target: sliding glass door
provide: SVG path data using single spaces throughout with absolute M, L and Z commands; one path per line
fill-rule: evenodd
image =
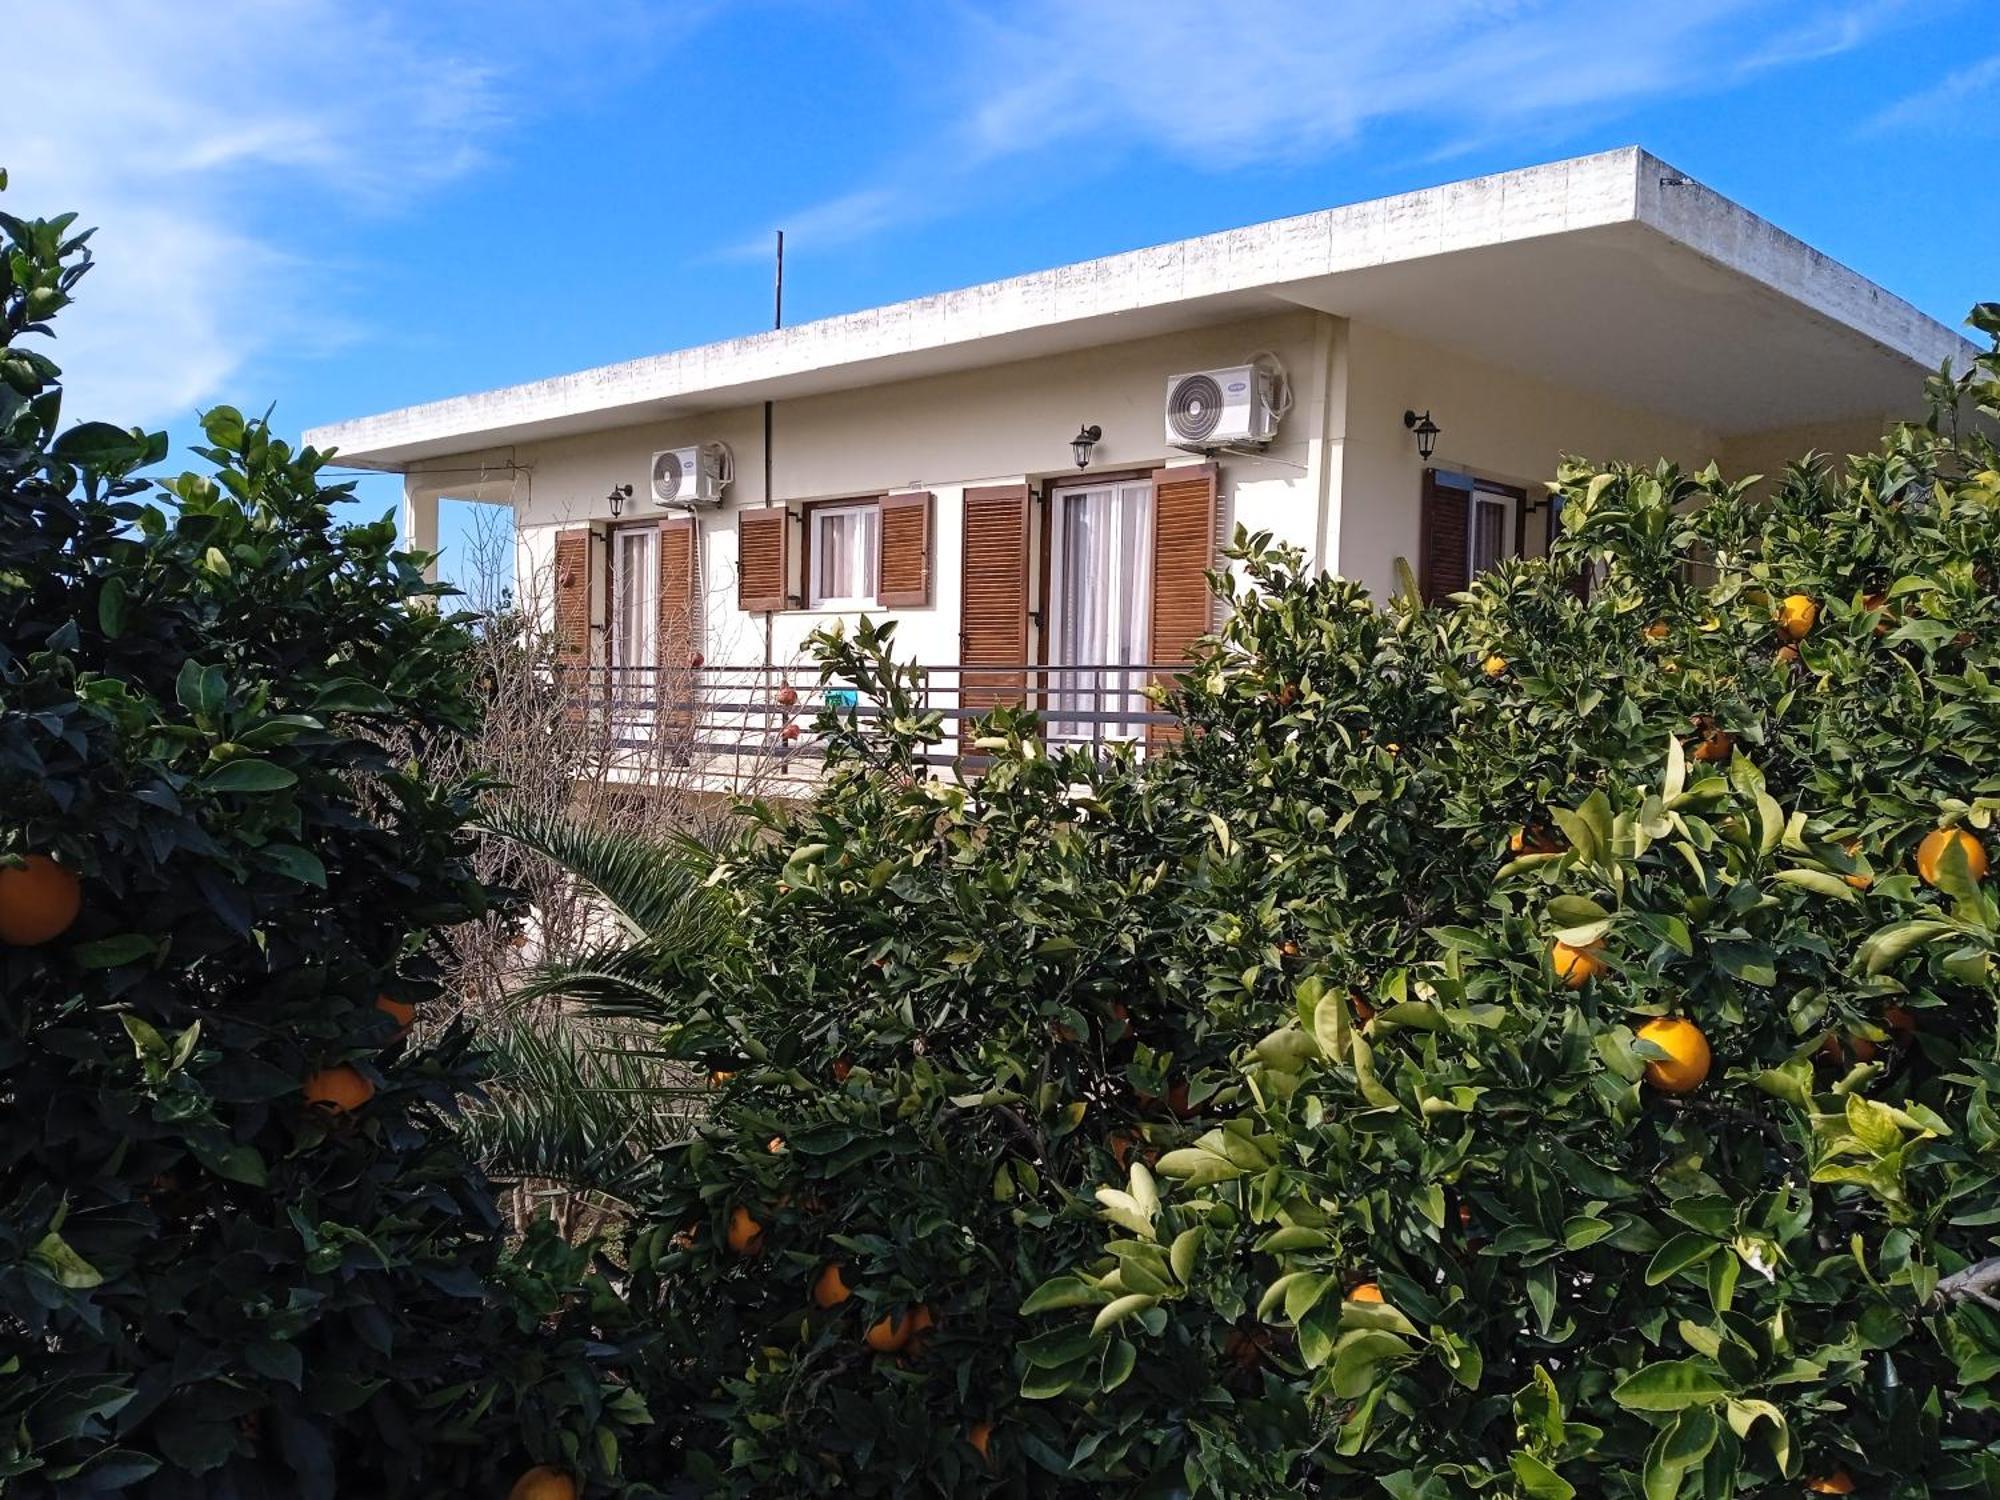
M 1153 486 L 1147 479 L 1066 486 L 1053 491 L 1050 548 L 1050 662 L 1052 673 L 1049 733 L 1056 738 L 1086 740 L 1136 737 L 1143 729 L 1132 716 L 1146 710 L 1143 691 L 1149 641 L 1153 506 Z

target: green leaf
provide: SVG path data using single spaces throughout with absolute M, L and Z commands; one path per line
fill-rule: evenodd
M 1573 1500 L 1577 1490 L 1543 1460 L 1525 1451 L 1517 1451 L 1509 1458 L 1510 1467 L 1524 1494 L 1534 1500 Z
M 1773 877 L 1776 881 L 1810 890 L 1820 895 L 1850 903 L 1859 903 L 1859 894 L 1840 877 L 1823 871 L 1799 868 L 1780 870 Z
M 73 1290 L 88 1290 L 103 1284 L 104 1276 L 79 1254 L 55 1231 L 51 1231 L 38 1242 L 30 1253 L 31 1259 L 38 1263 L 63 1287 Z
M 155 940 L 142 934 L 128 933 L 95 940 L 77 945 L 71 950 L 72 959 L 85 969 L 106 969 L 137 962 L 158 952 Z
M 1335 1395 L 1345 1399 L 1355 1399 L 1365 1394 L 1375 1381 L 1377 1368 L 1384 1362 L 1408 1357 L 1411 1348 L 1401 1337 L 1380 1330 L 1362 1329 L 1343 1333 L 1336 1347 L 1331 1378 Z
M 1727 1394 L 1718 1372 L 1705 1361 L 1676 1360 L 1657 1362 L 1643 1367 L 1621 1382 L 1611 1393 L 1615 1402 L 1631 1411 L 1677 1411 L 1690 1406 L 1718 1401 Z
M 1023 1317 L 1049 1311 L 1096 1305 L 1105 1301 L 1105 1296 L 1097 1287 L 1075 1276 L 1065 1275 L 1052 1278 L 1034 1290 L 1018 1309 Z
M 115 575 L 105 579 L 99 590 L 98 601 L 98 620 L 101 633 L 114 640 L 123 634 L 126 617 L 127 590 L 123 579 Z
M 318 856 L 305 849 L 285 844 L 268 844 L 260 851 L 264 862 L 281 874 L 301 883 L 324 889 L 327 884 L 327 873 L 323 863 Z
M 1094 1320 L 1090 1331 L 1093 1336 L 1101 1335 L 1138 1313 L 1157 1305 L 1159 1298 L 1155 1295 L 1132 1293 L 1117 1298 L 1102 1308 Z
M 147 436 L 141 431 L 120 429 L 104 422 L 89 421 L 80 423 L 60 433 L 49 447 L 51 456 L 63 462 L 83 468 L 102 470 L 121 470 L 145 462 L 149 447 Z
M 1934 920 L 1917 920 L 1881 929 L 1865 940 L 1858 951 L 1857 957 L 1867 975 L 1877 975 L 1892 967 L 1912 948 L 1920 944 L 1957 931 L 1952 923 Z
M 1673 1236 L 1655 1252 L 1644 1275 L 1648 1286 L 1658 1285 L 1684 1270 L 1705 1261 L 1720 1248 L 1715 1240 L 1705 1235 L 1684 1231 Z
M 310 705 L 309 712 L 317 716 L 339 713 L 359 715 L 380 715 L 394 712 L 394 704 L 382 690 L 360 679 L 348 677 L 335 680 L 323 686 Z
M 224 762 L 201 779 L 203 787 L 213 792 L 230 793 L 259 793 L 279 791 L 294 786 L 298 780 L 296 773 L 272 762 L 256 758 L 245 758 Z

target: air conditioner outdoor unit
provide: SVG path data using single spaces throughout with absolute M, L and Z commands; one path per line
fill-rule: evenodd
M 1172 446 L 1193 451 L 1207 451 L 1238 444 L 1265 444 L 1275 436 L 1278 417 L 1274 386 L 1280 376 L 1263 364 L 1251 364 L 1176 374 L 1168 379 L 1165 409 L 1165 438 Z
M 707 443 L 657 452 L 653 456 L 651 470 L 651 492 L 654 503 L 664 507 L 688 508 L 721 503 L 724 489 L 733 480 L 733 461 L 728 446 L 718 443 Z

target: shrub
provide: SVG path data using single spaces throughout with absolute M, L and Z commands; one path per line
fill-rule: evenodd
M 2000 358 L 1985 357 L 1927 425 L 1904 427 L 1841 474 L 1808 459 L 1763 498 L 1716 475 L 1567 464 L 1558 487 L 1566 538 L 1553 561 L 1507 565 L 1447 607 L 1368 613 L 1345 584 L 1298 577 L 1295 559 L 1260 552 L 1218 649 L 1188 686 L 1189 737 L 1157 791 L 1214 822 L 1216 850 L 1300 955 L 1244 974 L 1275 1019 L 1215 1099 L 1223 1120 L 1123 1185 L 1107 1255 L 1041 1289 L 1037 1302 L 1086 1305 L 1067 1392 L 1088 1393 L 1109 1340 L 1138 1340 L 1142 1367 L 1228 1321 L 1264 1382 L 1305 1392 L 1322 1433 L 1287 1479 L 1332 1493 L 1676 1496 L 1827 1492 L 2000 1494 L 2000 1427 L 1990 1396 L 2000 1365 L 1994 939 L 2000 908 L 1980 881 L 1999 794 L 2000 694 L 1992 677 L 2000 635 L 2000 471 L 1992 444 L 1958 417 L 2000 406 Z M 1227 927 L 1244 908 L 1235 901 L 1188 915 Z
M 1977 880 L 1995 809 L 2000 462 L 1952 413 L 2000 406 L 2000 362 L 1989 360 L 1870 456 L 1796 465 L 1769 490 L 1707 474 L 1567 464 L 1557 487 L 1566 534 L 1553 559 L 1510 563 L 1444 606 L 1370 600 L 1249 537 L 1228 623 L 1181 689 L 1178 748 L 1144 763 L 1052 753 L 1028 716 L 1002 712 L 985 729 L 986 774 L 965 785 L 925 780 L 915 757 L 942 736 L 884 627 L 826 639 L 827 669 L 876 711 L 828 713 L 829 787 L 697 870 L 724 940 L 612 947 L 546 978 L 606 1014 L 654 1021 L 658 1048 L 699 1064 L 710 1108 L 695 1134 L 631 1166 L 633 1297 L 663 1333 L 655 1396 L 697 1410 L 674 1465 L 709 1493 L 1020 1493 L 1724 1496 L 1851 1484 L 1885 1493 L 2000 1492 L 1989 1388 L 2000 1362 L 1995 1312 L 1994 903 Z
M 71 222 L 0 219 L 10 247 L 0 273 L 0 1472 L 20 1496 L 495 1493 L 532 1458 L 607 1473 L 644 1406 L 584 1357 L 619 1329 L 588 1255 L 539 1235 L 505 1259 L 491 1195 L 443 1125 L 479 1067 L 464 1028 L 432 1028 L 414 1045 L 379 1000 L 424 1011 L 436 1002 L 439 929 L 481 913 L 489 899 L 468 865 L 477 778 L 435 779 L 425 764 L 476 724 L 464 618 L 450 614 L 388 522 L 338 524 L 348 486 L 319 483 L 326 455 L 290 449 L 263 423 L 218 407 L 204 421 L 211 475 L 186 474 L 157 490 L 136 473 L 165 456 L 165 438 L 88 422 L 60 432 L 56 366 L 21 340 L 45 332 L 88 262 Z

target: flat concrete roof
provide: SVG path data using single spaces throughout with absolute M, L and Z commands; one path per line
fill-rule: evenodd
M 1918 398 L 1920 376 L 1948 359 L 1963 369 L 1976 348 L 1911 305 L 1635 146 L 1306 214 L 734 339 L 312 428 L 304 440 L 356 466 L 400 470 L 430 458 L 1008 362 L 1301 307 L 1364 321 L 1637 407 L 1671 414 L 1727 435 L 1908 409 Z

